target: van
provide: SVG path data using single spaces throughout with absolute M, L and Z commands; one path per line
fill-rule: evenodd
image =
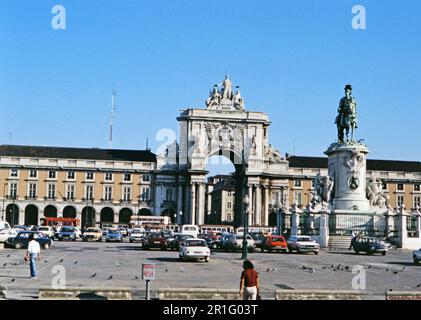
M 10 224 L 8 222 L 4 221 L 0 221 L 0 231 L 3 230 L 7 230 L 11 229 Z
M 199 227 L 196 225 L 183 225 L 181 229 L 181 234 L 191 235 L 195 238 L 197 238 L 199 233 Z

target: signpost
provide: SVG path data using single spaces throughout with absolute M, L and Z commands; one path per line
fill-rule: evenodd
M 156 272 L 155 264 L 151 263 L 144 263 L 146 264 L 142 264 L 142 279 L 146 281 L 146 300 L 149 300 L 150 295 L 149 286 L 149 281 L 151 280 L 155 280 L 155 276 Z

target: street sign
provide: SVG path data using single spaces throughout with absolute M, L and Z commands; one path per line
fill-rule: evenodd
M 142 279 L 145 280 L 149 281 L 150 280 L 155 280 L 155 274 L 156 270 L 155 268 L 155 264 L 150 263 L 148 264 L 142 264 Z

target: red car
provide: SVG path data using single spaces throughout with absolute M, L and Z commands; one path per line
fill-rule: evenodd
M 265 237 L 260 246 L 262 252 L 269 251 L 267 252 L 277 251 L 288 252 L 288 247 L 286 239 L 281 235 L 280 236 L 276 235 L 270 235 Z
M 155 232 L 151 232 L 142 242 L 142 249 L 144 250 L 148 250 L 152 248 L 158 248 L 162 250 L 167 250 L 167 242 L 165 237 L 160 233 Z

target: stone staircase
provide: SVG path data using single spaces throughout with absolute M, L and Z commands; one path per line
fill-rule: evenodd
M 346 250 L 350 248 L 349 247 L 351 242 L 351 236 L 330 236 L 329 239 L 328 245 L 328 249 Z

